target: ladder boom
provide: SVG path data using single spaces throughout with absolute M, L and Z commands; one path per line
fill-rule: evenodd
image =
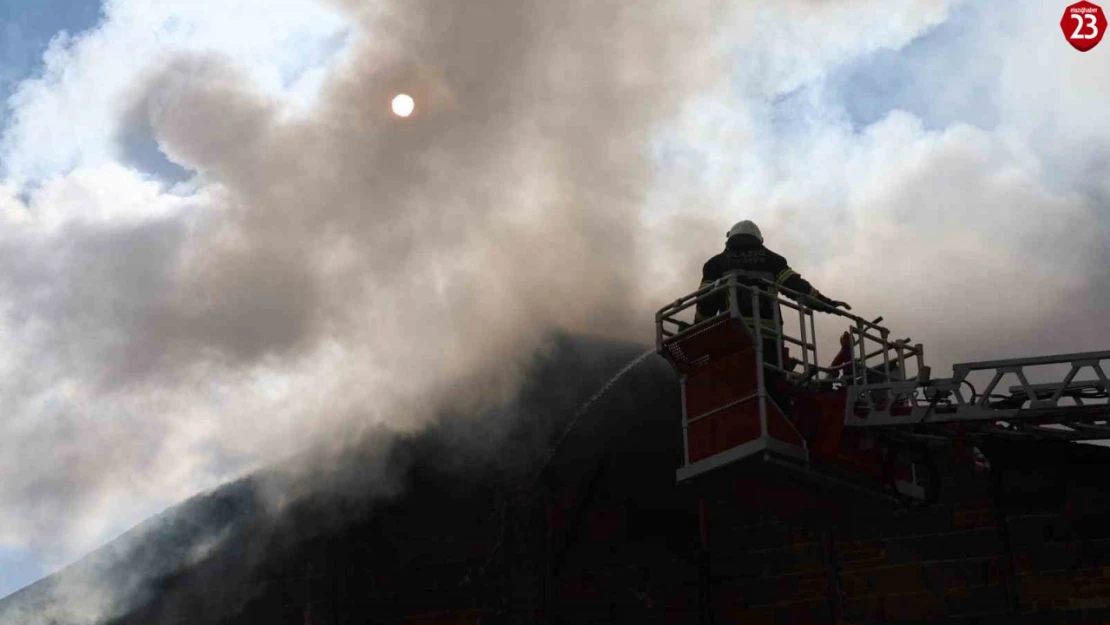
M 1106 367 L 1110 366 L 1110 351 L 1101 351 L 954 364 L 952 378 L 922 382 L 879 382 L 852 386 L 845 425 L 851 427 L 863 427 L 982 422 L 1025 422 L 1039 424 L 1059 424 L 1071 439 L 1104 439 L 1110 431 L 1100 423 L 1110 419 L 1110 382 L 1107 378 Z M 1046 366 L 1067 367 L 1066 373 L 1055 373 L 1056 380 L 1030 384 L 1026 368 Z M 993 376 L 981 393 L 975 391 L 968 378 L 975 372 Z M 995 394 L 1002 380 L 1010 374 L 1020 383 L 1007 387 L 1008 395 Z M 1074 381 L 1079 371 L 1090 368 L 1097 378 Z M 964 393 L 968 386 L 973 389 L 969 398 Z M 1054 433 L 1045 437 L 1059 437 Z

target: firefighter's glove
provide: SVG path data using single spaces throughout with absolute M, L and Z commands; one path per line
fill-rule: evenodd
M 843 308 L 846 310 L 852 310 L 851 306 L 847 303 L 842 301 L 831 300 L 830 303 L 834 308 Z
M 808 303 L 809 308 L 813 310 L 818 312 L 829 313 L 833 312 L 834 308 L 828 303 L 815 299 L 811 299 Z
M 836 302 L 818 293 L 816 293 L 809 296 L 807 303 L 809 307 L 818 312 L 829 313 L 833 312 Z

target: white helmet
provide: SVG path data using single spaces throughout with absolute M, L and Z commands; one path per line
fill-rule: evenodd
M 728 232 L 726 236 L 730 238 L 733 236 L 743 234 L 754 236 L 756 238 L 762 243 L 763 239 L 761 232 L 757 225 L 748 220 L 737 222 Z

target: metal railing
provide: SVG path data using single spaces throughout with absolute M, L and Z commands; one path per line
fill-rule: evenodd
M 794 384 L 818 383 L 818 374 L 825 374 L 825 379 L 851 384 L 867 384 L 872 381 L 915 380 L 920 375 L 928 376 L 928 368 L 924 365 L 922 344 L 910 344 L 910 338 L 891 340 L 889 329 L 879 325 L 883 318 L 870 321 L 842 310 L 829 307 L 805 295 L 763 279 L 746 278 L 744 284 L 737 275 L 728 275 L 677 300 L 659 310 L 656 315 L 657 351 L 663 353 L 667 345 L 697 333 L 729 318 L 741 320 L 755 338 L 774 339 L 777 354 L 764 366 L 784 372 Z M 851 353 L 849 361 L 839 366 L 822 366 L 818 359 L 817 329 L 814 317 L 815 311 L 846 319 L 850 324 Z M 728 307 L 717 315 L 695 322 L 688 322 L 678 318 L 701 302 L 727 294 Z M 793 362 L 784 361 L 784 345 L 800 349 L 800 358 Z M 773 317 L 766 324 L 760 316 L 761 302 L 769 302 Z M 785 317 L 793 317 L 792 313 L 783 313 L 784 308 L 798 314 L 794 332 L 788 331 Z M 745 317 L 740 310 L 741 297 L 750 300 L 750 316 Z M 907 378 L 907 367 L 915 365 L 916 375 Z M 762 351 L 761 341 L 756 341 L 756 349 Z M 794 371 L 799 364 L 802 371 Z
M 1110 351 L 954 364 L 952 378 L 932 379 L 930 368 L 925 364 L 922 344 L 911 344 L 910 338 L 892 339 L 888 329 L 880 325 L 881 317 L 872 321 L 816 302 L 807 296 L 765 280 L 729 275 L 678 299 L 656 312 L 656 350 L 665 356 L 671 346 L 681 353 L 680 342 L 727 320 L 741 320 L 754 341 L 755 357 L 764 363 L 757 370 L 761 420 L 765 419 L 764 368 L 782 371 L 794 385 L 829 385 L 848 388 L 845 426 L 888 426 L 983 422 L 989 429 L 1073 439 L 1110 439 Z M 835 367 L 819 364 L 815 311 L 848 320 L 848 357 Z M 712 317 L 694 322 L 679 318 L 702 302 L 727 293 L 728 308 Z M 1061 370 L 1032 385 L 1027 377 L 1027 368 L 1048 367 Z M 1008 396 L 996 392 L 1006 375 L 1013 375 L 1019 383 L 1008 388 Z M 762 339 L 774 339 L 776 357 L 764 359 Z M 970 377 L 977 374 L 991 377 L 981 393 L 976 390 Z M 769 324 L 760 318 L 760 302 L 769 302 L 773 313 Z M 800 349 L 800 359 L 784 360 L 784 345 Z M 1095 379 L 1076 380 L 1079 371 L 1090 368 Z M 740 314 L 742 297 L 750 301 L 750 316 Z M 786 324 L 795 312 L 798 322 Z M 1042 424 L 1067 428 L 1048 430 Z
M 859 398 L 884 393 L 894 396 L 895 402 L 857 404 L 864 409 L 860 415 L 849 410 L 846 425 L 918 425 L 952 423 L 989 422 L 995 430 L 1047 437 L 1086 440 L 1110 438 L 1110 382 L 1105 369 L 1110 366 L 1110 351 L 1104 351 L 954 364 L 952 378 L 911 382 L 874 383 L 852 390 Z M 1043 382 L 1033 384 L 1029 379 L 1033 368 L 1058 368 L 1068 364 L 1067 372 L 1054 374 L 1041 370 Z M 970 380 L 973 374 L 990 375 L 990 380 L 980 392 Z M 1008 387 L 1006 394 L 996 392 L 1005 376 L 1013 376 L 1019 384 Z M 1096 379 L 1074 380 L 1079 372 L 1089 367 Z M 1041 426 L 1047 425 L 1060 427 L 1051 430 Z

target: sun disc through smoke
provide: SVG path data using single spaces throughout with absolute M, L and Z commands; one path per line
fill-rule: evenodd
M 391 105 L 393 113 L 400 117 L 407 117 L 411 115 L 414 109 L 414 101 L 412 97 L 403 93 L 395 96 L 392 101 Z

